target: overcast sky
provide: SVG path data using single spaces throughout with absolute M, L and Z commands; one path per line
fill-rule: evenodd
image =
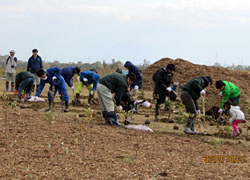
M 0 34 L 0 54 L 5 55 L 12 49 L 16 50 L 16 56 L 20 59 L 27 60 L 31 54 L 32 48 L 37 48 L 43 59 L 51 61 L 55 60 L 59 60 L 63 62 L 76 62 L 80 60 L 87 62 L 92 62 L 105 59 L 106 61 L 110 62 L 112 58 L 123 61 L 130 60 L 136 63 L 142 63 L 144 59 L 148 59 L 151 63 L 163 57 L 178 58 L 183 58 L 195 63 L 211 65 L 216 61 L 222 64 L 237 64 L 250 65 L 250 0 L 0 0 L 0 19 L 1 23 Z

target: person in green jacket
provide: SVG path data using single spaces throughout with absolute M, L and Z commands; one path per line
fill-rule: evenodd
M 188 82 L 182 87 L 181 94 L 181 100 L 184 105 L 186 109 L 186 111 L 189 115 L 188 120 L 187 118 L 187 123 L 184 129 L 184 133 L 190 134 L 194 134 L 198 133 L 194 130 L 194 122 L 196 115 L 197 115 L 201 114 L 197 101 L 200 97 L 201 95 L 205 95 L 206 93 L 205 89 L 208 85 L 212 85 L 212 81 L 213 82 L 210 76 L 200 76 L 202 77 L 192 79 L 192 80 Z
M 18 90 L 18 101 L 21 101 L 22 99 L 22 92 L 24 91 L 26 92 L 26 96 L 25 100 L 29 99 L 30 97 L 31 91 L 32 93 L 32 88 L 34 84 L 35 80 L 35 78 L 33 74 L 29 72 L 21 72 L 17 74 L 15 80 L 15 88 L 17 92 Z
M 220 94 L 222 98 L 222 100 L 220 108 L 219 113 L 222 113 L 224 108 L 224 105 L 227 100 L 230 100 L 232 102 L 233 106 L 238 106 L 238 105 L 240 101 L 240 89 L 234 84 L 228 81 L 217 80 L 215 86 L 216 84 L 216 88 L 220 90 Z
M 114 103 L 112 94 L 114 93 L 115 94 L 114 98 L 115 102 L 118 107 L 117 109 L 120 111 L 122 110 L 122 106 L 120 106 L 121 100 L 123 95 L 128 91 L 129 85 L 131 85 L 136 79 L 135 75 L 131 73 L 125 76 L 119 73 L 115 72 L 105 76 L 99 80 L 99 82 L 97 86 L 97 92 L 100 105 L 101 105 L 103 117 L 105 120 L 107 124 L 116 126 L 120 126 L 120 125 L 117 119 L 117 115 L 114 109 Z

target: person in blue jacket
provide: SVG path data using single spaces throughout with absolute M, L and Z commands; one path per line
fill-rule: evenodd
M 36 88 L 37 90 L 40 82 L 40 78 L 37 76 L 36 72 L 38 72 L 36 71 L 43 68 L 43 64 L 42 59 L 38 54 L 38 50 L 37 49 L 33 49 L 32 51 L 33 55 L 29 58 L 27 66 L 27 72 L 31 72 L 34 75 L 36 84 Z M 34 85 L 33 87 L 33 92 L 34 90 Z
M 40 81 L 39 87 L 35 95 L 39 97 L 45 85 L 45 83 L 49 83 L 50 85 L 49 91 L 48 94 L 49 106 L 49 110 L 51 110 L 52 100 L 51 92 L 54 85 L 54 97 L 56 94 L 58 90 L 61 95 L 62 95 L 62 98 L 65 102 L 65 108 L 64 112 L 68 112 L 69 110 L 69 96 L 67 91 L 67 87 L 64 79 L 61 74 L 62 74 L 62 72 L 60 68 L 50 68 L 45 71 L 44 69 L 39 69 L 37 72 L 37 76 L 41 78 L 41 83 Z
M 75 74 L 79 75 L 80 73 L 80 68 L 78 67 L 69 66 L 62 69 L 62 75 L 65 81 L 70 88 L 74 90 L 74 87 L 72 83 L 72 79 Z
M 136 81 L 131 85 L 130 86 L 130 92 L 133 89 L 137 90 L 142 88 L 142 84 L 143 80 L 142 71 L 131 62 L 130 61 L 126 61 L 124 65 L 125 68 L 128 69 L 129 73 L 128 71 L 129 74 L 132 73 L 136 75 Z
M 94 95 L 95 90 L 96 92 L 98 82 L 100 78 L 100 75 L 96 72 L 97 71 L 93 69 L 84 72 L 80 72 L 80 78 L 77 89 L 76 90 L 76 102 L 77 104 L 80 103 L 79 99 L 81 91 L 82 93 L 83 86 L 88 86 L 86 87 L 90 90 L 88 102 L 89 103 L 91 104 L 91 101 Z

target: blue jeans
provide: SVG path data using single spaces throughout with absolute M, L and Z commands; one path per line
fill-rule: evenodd
M 21 97 L 22 95 L 23 90 L 25 90 L 28 95 L 30 95 L 32 91 L 32 87 L 34 83 L 35 79 L 34 81 L 34 78 L 28 78 L 24 80 L 19 84 L 18 91 L 18 97 Z
M 67 101 L 69 100 L 69 96 L 67 91 L 67 87 L 65 81 L 61 75 L 59 78 L 60 79 L 60 83 L 56 85 L 55 86 L 54 93 L 54 97 L 56 94 L 58 90 L 61 95 L 63 101 Z M 48 94 L 48 100 L 51 101 L 52 99 L 51 93 L 52 89 L 52 86 L 50 86 Z
M 230 99 L 231 103 L 232 101 L 233 106 L 238 106 L 238 105 L 240 101 L 240 95 L 234 99 Z

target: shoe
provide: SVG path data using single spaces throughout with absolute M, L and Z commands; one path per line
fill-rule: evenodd
M 185 127 L 184 129 L 184 133 L 189 134 L 194 134 L 194 130 L 193 132 L 189 127 Z
M 239 132 L 234 131 L 233 136 L 236 137 L 240 135 L 241 134 L 240 130 Z

